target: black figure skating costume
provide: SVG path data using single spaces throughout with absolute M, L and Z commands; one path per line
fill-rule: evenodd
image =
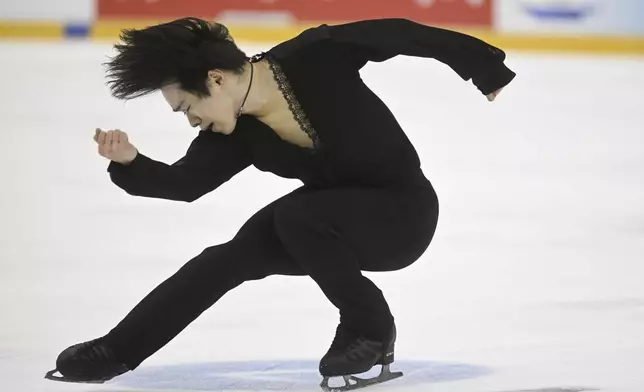
M 401 55 L 431 58 L 448 65 L 463 81 L 471 80 L 484 96 L 506 86 L 516 75 L 504 65 L 505 52 L 473 37 L 400 19 L 384 19 L 313 28 L 251 59 L 252 63 L 267 60 L 297 122 L 313 141 L 313 148 L 300 147 L 282 140 L 272 129 L 254 117 L 242 114 L 231 136 L 202 130 L 192 143 L 185 156 L 169 166 L 140 153 L 129 166 L 111 162 L 108 169 L 113 182 L 131 195 L 191 202 L 212 191 L 249 166 L 287 178 L 301 179 L 303 186 L 265 207 L 248 220 L 231 241 L 206 248 L 143 299 L 120 323 L 100 339 L 83 347 L 66 349 L 58 359 L 58 370 L 70 381 L 105 381 L 134 368 L 162 347 L 225 294 L 242 283 L 275 275 L 301 275 L 311 277 L 340 312 L 341 320 L 332 346 L 319 363 L 325 389 L 327 377 L 356 375 L 380 363 L 386 372 L 378 381 L 397 376 L 388 373 L 396 334 L 394 319 L 382 292 L 361 271 L 397 271 L 415 262 L 430 245 L 439 218 L 436 192 L 422 171 L 418 155 L 388 107 L 361 81 L 359 70 L 370 61 L 379 62 Z M 422 89 L 423 73 L 415 76 Z

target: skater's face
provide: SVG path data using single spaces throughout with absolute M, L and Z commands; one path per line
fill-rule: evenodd
M 211 96 L 201 97 L 181 89 L 178 83 L 165 86 L 161 90 L 164 97 L 174 111 L 184 113 L 192 127 L 198 127 L 203 130 L 209 130 L 225 134 L 231 134 L 235 128 L 237 119 L 236 112 L 240 103 L 237 103 L 239 94 L 238 77 L 231 73 L 227 73 L 216 70 L 211 70 L 206 81 Z

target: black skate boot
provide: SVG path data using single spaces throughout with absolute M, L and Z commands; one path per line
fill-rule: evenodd
M 58 357 L 56 363 L 57 368 L 47 373 L 45 378 L 52 380 L 59 381 L 83 383 L 103 383 L 130 370 L 126 365 L 119 362 L 115 357 L 113 352 L 105 343 L 103 338 L 99 338 L 90 341 L 74 345 L 64 350 Z M 57 370 L 64 377 L 57 377 L 53 375 Z
M 324 378 L 320 385 L 324 391 L 333 392 L 348 391 L 388 381 L 403 376 L 402 372 L 391 373 L 390 364 L 394 362 L 394 349 L 396 337 L 396 328 L 394 324 L 389 339 L 382 341 L 370 340 L 350 330 L 341 323 L 337 328 L 335 338 L 330 348 L 320 362 L 319 372 Z M 382 366 L 380 375 L 370 379 L 364 379 L 353 376 L 355 374 L 365 373 L 378 364 Z M 346 385 L 341 387 L 329 387 L 329 378 L 342 376 Z

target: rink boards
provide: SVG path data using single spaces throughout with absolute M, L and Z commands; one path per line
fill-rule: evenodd
M 460 27 L 450 27 L 456 30 L 470 34 L 507 50 L 514 50 L 544 52 L 598 53 L 615 54 L 644 54 L 644 37 L 632 36 L 548 35 L 543 35 L 524 33 L 508 34 L 498 33 L 488 29 Z M 118 39 L 120 31 L 125 28 L 140 28 L 157 23 L 161 20 L 137 20 L 128 22 L 106 21 L 100 21 L 93 24 L 46 22 L 0 21 L 0 39 L 44 39 L 48 40 L 73 39 L 91 39 L 99 41 L 112 41 Z M 245 24 L 227 24 L 236 40 L 261 43 L 268 42 L 278 42 L 291 38 L 307 28 L 324 22 L 282 26 L 252 26 Z

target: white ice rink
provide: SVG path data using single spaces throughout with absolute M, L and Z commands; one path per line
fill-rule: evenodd
M 644 392 L 644 59 L 509 53 L 507 64 L 519 75 L 493 104 L 447 67 L 433 60 L 402 57 L 364 68 L 364 79 L 387 101 L 419 151 L 425 172 L 436 187 L 441 203 L 440 223 L 433 244 L 418 262 L 401 272 L 368 274 L 384 291 L 396 316 L 399 332 L 394 370 L 405 371 L 405 377 L 364 391 L 480 392 L 600 390 L 606 392 Z M 111 46 L 86 43 L 5 43 L 0 44 L 0 147 L 0 392 L 111 391 L 256 391 L 279 390 L 318 391 L 317 362 L 331 342 L 338 319 L 337 312 L 308 277 L 274 277 L 244 285 L 228 294 L 137 370 L 103 385 L 57 383 L 43 378 L 63 348 L 107 333 L 139 300 L 202 249 L 228 240 L 257 209 L 299 185 L 250 168 L 220 189 L 191 204 L 131 197 L 110 182 L 106 169 L 108 162 L 98 155 L 92 138 L 95 127 L 123 129 L 142 153 L 169 163 L 181 156 L 196 133 L 182 115 L 173 113 L 159 95 L 124 103 L 109 97 L 102 66 Z M 267 48 L 244 46 L 249 55 Z

